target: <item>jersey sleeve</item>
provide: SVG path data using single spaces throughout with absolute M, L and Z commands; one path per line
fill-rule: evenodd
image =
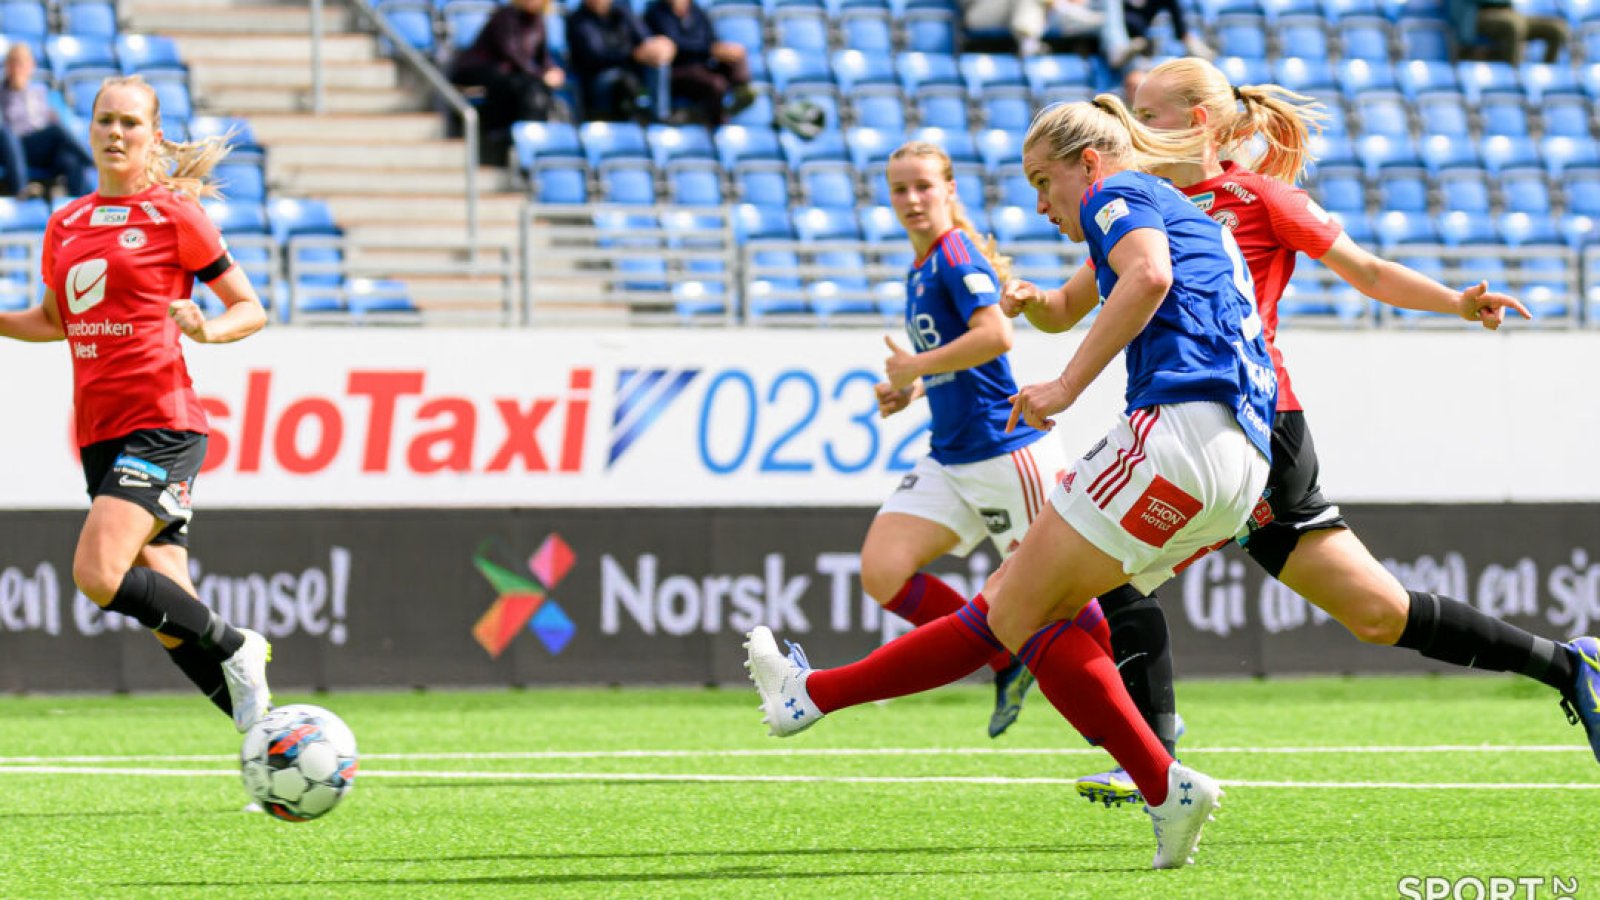
M 1152 228 L 1166 233 L 1165 223 L 1154 197 L 1136 181 L 1119 181 L 1104 181 L 1086 193 L 1080 211 L 1081 221 L 1086 243 L 1103 258 L 1109 260 L 1109 254 L 1127 233 L 1143 228 Z
M 184 269 L 194 273 L 201 282 L 208 283 L 220 277 L 234 264 L 220 232 L 198 204 L 184 200 L 178 200 L 169 207 L 177 231 L 179 262 Z
M 1313 259 L 1320 259 L 1332 246 L 1342 232 L 1341 225 L 1302 189 L 1273 179 L 1262 179 L 1266 186 L 1262 194 L 1274 232 L 1285 247 L 1305 254 Z
M 56 240 L 58 216 L 52 216 L 47 223 L 41 246 L 41 276 L 43 285 L 47 288 L 51 287 L 56 247 Z
M 985 258 L 967 241 L 957 236 L 945 239 L 950 248 L 941 247 L 935 251 L 946 255 L 940 267 L 940 278 L 947 293 L 964 323 L 979 309 L 999 303 L 999 286 L 993 269 Z

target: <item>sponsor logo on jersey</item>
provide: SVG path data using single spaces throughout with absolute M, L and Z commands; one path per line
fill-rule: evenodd
M 1154 547 L 1162 547 L 1196 515 L 1203 509 L 1203 503 L 1161 476 L 1156 474 L 1149 486 L 1121 519 L 1121 525 L 1130 535 Z
M 64 219 L 62 225 L 71 225 L 77 221 L 85 212 L 93 208 L 90 204 L 86 204 L 81 206 L 69 216 Z
M 1193 196 L 1189 199 L 1200 211 L 1209 213 L 1215 203 L 1215 191 L 1207 191 Z
M 972 272 L 963 277 L 963 282 L 968 291 L 975 294 L 995 293 L 997 289 L 994 282 L 987 274 L 980 272 Z
M 1001 534 L 1011 529 L 1011 518 L 1008 511 L 1003 509 L 980 509 L 979 512 L 984 522 L 986 529 L 992 534 Z
M 75 315 L 80 315 L 101 302 L 105 296 L 107 262 L 102 257 L 83 261 L 72 267 L 65 278 L 68 311 Z
M 1257 196 L 1235 182 L 1229 181 L 1221 185 L 1222 189 L 1227 191 L 1233 194 L 1247 204 L 1255 202 Z
M 140 207 L 150 221 L 156 224 L 164 224 L 166 220 L 154 204 L 149 201 L 141 201 Z
M 146 234 L 142 229 L 135 227 L 130 227 L 121 232 L 118 239 L 121 246 L 127 249 L 136 249 L 145 245 L 147 241 Z
M 103 206 L 94 208 L 90 221 L 90 226 L 119 226 L 127 223 L 131 208 L 123 206 Z
M 1094 217 L 1102 233 L 1108 232 L 1115 221 L 1129 214 L 1129 210 L 1125 198 L 1117 197 L 1108 202 Z
M 1231 231 L 1237 228 L 1239 221 L 1237 214 L 1231 210 L 1221 210 L 1212 215 L 1212 218 L 1221 225 Z

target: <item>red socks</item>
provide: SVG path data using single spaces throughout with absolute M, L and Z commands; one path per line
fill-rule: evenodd
M 918 626 L 922 626 L 960 610 L 966 603 L 966 599 L 940 578 L 919 572 L 912 576 L 889 603 L 883 608 Z M 1006 668 L 1012 663 L 1013 657 L 1008 651 L 1004 651 L 988 661 L 990 668 L 997 672 Z
M 1024 646 L 1019 656 L 1034 674 L 1043 693 L 1063 716 L 1091 743 L 1105 747 L 1138 786 L 1148 805 L 1159 806 L 1167 796 L 1167 771 L 1173 760 L 1148 726 L 1124 686 L 1112 658 L 1104 653 L 1089 629 L 1097 618 L 1099 627 L 1105 629 L 1104 616 L 1093 602 L 1072 622 L 1058 622 L 1038 631 Z
M 1011 656 L 989 630 L 986 620 L 987 604 L 981 595 L 955 612 L 921 626 L 881 647 L 859 662 L 832 669 L 816 670 L 809 676 L 805 686 L 813 703 L 824 713 L 872 701 L 910 695 L 952 683 L 974 672 L 999 653 Z

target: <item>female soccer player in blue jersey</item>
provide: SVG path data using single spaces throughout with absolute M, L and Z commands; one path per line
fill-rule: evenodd
M 891 202 L 916 254 L 907 278 L 905 323 L 913 352 L 887 337 L 886 380 L 876 386 L 880 414 L 889 417 L 925 395 L 931 412 L 930 450 L 879 508 L 861 550 L 861 580 L 865 591 L 886 609 L 919 626 L 959 610 L 968 598 L 922 568 L 949 552 L 964 556 L 989 538 L 1002 559 L 1010 555 L 1043 505 L 1049 484 L 1067 467 L 1067 456 L 1059 442 L 1028 426 L 1005 430 L 1015 385 L 1007 356 L 1013 337 L 1010 320 L 998 310 L 999 289 L 1010 277 L 1010 259 L 998 253 L 991 238 L 982 244 L 961 205 L 950 159 L 941 148 L 926 142 L 909 142 L 890 154 L 887 172 Z M 1014 722 L 1034 677 L 1010 653 L 1001 652 L 989 662 L 995 673 L 996 700 L 988 731 L 995 738 Z M 1110 635 L 1101 626 L 1108 654 Z
M 1242 531 L 1266 480 L 1277 383 L 1261 332 L 1248 272 L 1229 233 L 1198 210 L 1167 181 L 1139 172 L 1156 158 L 1199 158 L 1204 133 L 1158 134 L 1138 125 L 1116 97 L 1103 94 L 1093 102 L 1055 105 L 1036 117 L 1024 142 L 1024 170 L 1038 193 L 1038 210 L 1073 240 L 1087 242 L 1104 307 L 1059 378 L 1020 389 L 1013 399 L 1012 419 L 1046 431 L 1118 354 L 1126 352 L 1126 408 L 1109 433 L 1069 470 L 1050 495 L 1051 512 L 1035 518 L 1020 546 L 968 605 L 891 643 L 844 670 L 811 670 L 800 654 L 782 655 L 765 627 L 749 633 L 749 664 L 772 734 L 795 734 L 832 710 L 817 700 L 845 670 L 916 673 L 921 684 L 898 679 L 884 690 L 928 689 L 966 676 L 1003 647 L 1018 655 L 1036 677 L 1047 699 L 1088 739 L 1106 748 L 1142 790 L 1156 829 L 1156 868 L 1180 867 L 1191 859 L 1206 821 L 1221 802 L 1218 783 L 1173 759 L 1137 711 L 1111 660 L 1074 620 L 1100 594 L 1129 581 L 1148 592 L 1189 561 Z

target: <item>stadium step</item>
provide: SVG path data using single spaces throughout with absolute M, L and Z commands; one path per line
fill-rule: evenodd
M 309 65 L 264 66 L 257 62 L 228 59 L 189 60 L 192 88 L 201 95 L 217 89 L 241 87 L 256 88 L 265 87 L 309 90 L 313 82 L 313 72 Z M 382 60 L 328 63 L 323 68 L 324 87 L 330 89 L 354 88 L 359 89 L 392 88 L 400 87 L 398 74 L 392 63 Z
M 444 124 L 440 116 L 431 114 L 349 115 L 327 114 L 320 116 L 301 114 L 265 113 L 251 115 L 249 121 L 259 140 L 274 145 L 274 154 L 280 150 L 291 153 L 297 144 L 330 142 L 353 143 L 370 146 L 373 135 L 382 135 L 386 145 L 403 145 L 409 142 L 435 141 L 443 138 Z
M 390 220 L 351 218 L 340 222 L 354 245 L 381 245 L 388 248 L 396 247 L 435 248 L 464 240 L 465 230 L 464 218 L 442 221 L 397 224 Z M 480 223 L 479 234 L 481 245 L 486 248 L 515 246 L 520 237 L 516 224 Z
M 455 167 L 413 168 L 375 164 L 364 169 L 357 166 L 278 166 L 275 160 L 269 159 L 268 183 L 294 195 L 318 196 L 334 192 L 349 194 L 392 194 L 398 185 L 418 196 L 463 197 L 465 190 L 465 176 L 460 164 L 460 150 L 457 146 Z M 477 183 L 480 193 L 495 193 L 507 189 L 508 177 L 503 169 L 479 168 Z
M 254 35 L 271 34 L 298 35 L 301 41 L 308 44 L 311 25 L 309 7 L 252 5 L 174 4 L 165 1 L 160 3 L 140 3 L 133 6 L 141 31 L 168 34 L 206 30 Z M 353 15 L 342 4 L 326 3 L 323 12 L 324 37 L 345 30 Z
M 268 87 L 231 87 L 212 90 L 196 96 L 197 105 L 209 112 L 217 113 L 226 112 L 251 116 L 261 112 L 276 112 L 311 111 L 313 99 L 310 88 L 288 90 Z M 428 107 L 428 99 L 410 91 L 397 88 L 377 89 L 329 89 L 324 92 L 324 110 L 333 113 L 390 113 L 422 111 Z
M 218 30 L 172 29 L 162 32 L 175 40 L 184 61 L 197 62 L 212 60 L 248 61 L 267 64 L 299 63 L 309 72 L 311 63 L 311 45 L 303 25 L 298 33 L 281 35 Z M 330 33 L 323 36 L 322 57 L 325 63 L 373 62 L 380 59 L 375 36 L 358 33 Z M 130 29 L 147 30 L 142 21 L 130 22 Z
M 391 140 L 386 132 L 370 132 L 365 142 L 321 140 L 314 142 L 301 140 L 275 149 L 269 160 L 269 175 L 277 166 L 287 171 L 313 167 L 339 168 L 344 167 L 386 169 L 450 169 L 460 178 L 464 158 L 464 142 L 438 139 Z M 376 143 L 371 136 L 376 133 L 384 143 Z M 494 184 L 501 180 L 497 169 Z
M 458 193 L 452 196 L 419 197 L 414 195 L 346 194 L 322 194 L 341 223 L 358 220 L 387 222 L 395 224 L 410 223 L 422 225 L 466 222 L 466 201 Z M 480 224 L 515 226 L 524 202 L 519 194 L 490 194 L 480 197 Z

